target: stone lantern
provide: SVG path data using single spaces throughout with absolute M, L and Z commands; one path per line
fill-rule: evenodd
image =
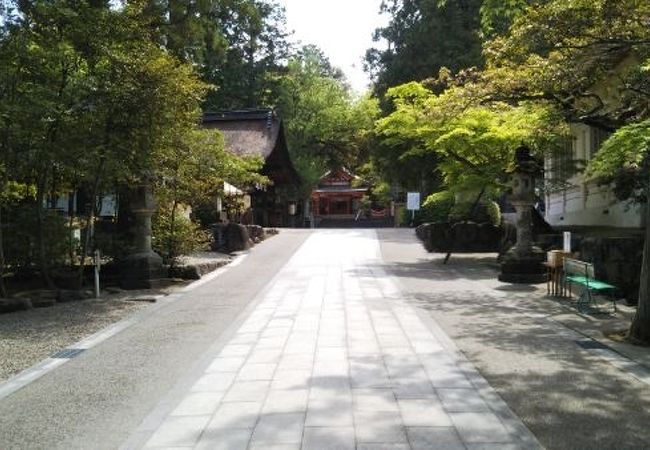
M 154 252 L 152 248 L 152 235 L 151 218 L 155 210 L 155 200 L 151 184 L 144 182 L 130 191 L 130 210 L 133 216 L 133 224 L 131 230 L 133 237 L 134 252 L 121 261 L 121 270 L 120 285 L 126 289 L 140 289 L 154 287 L 158 281 L 166 276 L 161 256 Z
M 509 199 L 516 211 L 516 243 L 506 254 L 501 263 L 501 271 L 498 277 L 500 281 L 515 283 L 540 283 L 546 281 L 547 273 L 544 265 L 545 255 L 539 248 L 535 247 L 533 242 L 532 219 L 533 207 L 535 200 L 535 179 L 541 168 L 530 154 L 530 150 L 523 145 L 516 150 L 515 155 L 516 164 L 512 174 L 512 193 Z

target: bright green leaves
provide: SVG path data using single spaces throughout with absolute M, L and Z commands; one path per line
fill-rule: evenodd
M 628 125 L 621 128 L 614 133 L 603 145 L 590 164 L 588 172 L 592 177 L 608 179 L 613 179 L 622 171 L 640 171 L 650 152 L 650 120 L 646 120 L 641 122 Z
M 394 100 L 395 112 L 377 122 L 377 132 L 384 144 L 403 152 L 398 160 L 402 161 L 430 153 L 436 156 L 437 169 L 442 173 L 444 183 L 450 190 L 463 191 L 481 189 L 486 186 L 492 190 L 499 190 L 506 178 L 506 172 L 512 164 L 515 149 L 523 143 L 542 153 L 546 143 L 561 132 L 561 126 L 557 123 L 553 124 L 554 114 L 548 107 L 541 105 L 524 104 L 516 107 L 501 103 L 486 105 L 474 104 L 465 89 L 456 87 L 452 88 L 437 96 L 416 83 L 410 83 L 388 91 Z M 404 151 L 404 145 L 410 146 Z

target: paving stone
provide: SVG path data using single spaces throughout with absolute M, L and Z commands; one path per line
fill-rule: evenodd
M 235 378 L 236 374 L 231 372 L 213 372 L 204 374 L 192 387 L 192 392 L 222 392 L 227 390 L 232 384 Z
M 193 447 L 196 443 L 201 433 L 206 426 L 210 418 L 209 414 L 204 416 L 194 416 L 172 417 L 167 418 L 154 433 L 145 445 L 145 448 L 168 447 L 181 447 L 188 446 Z
M 180 404 L 175 408 L 171 414 L 173 416 L 204 415 L 210 415 L 214 413 L 225 394 L 224 392 L 202 392 L 198 393 L 192 393 L 184 397 Z
M 347 352 L 345 347 L 319 347 L 316 349 L 316 353 L 315 357 L 317 361 L 331 361 L 335 362 L 340 361 L 342 362 L 347 361 Z
M 307 408 L 307 403 L 309 391 L 306 388 L 301 390 L 271 390 L 268 395 L 261 412 L 265 414 L 278 413 L 305 412 Z
M 355 360 L 350 362 L 350 375 L 353 388 L 389 387 L 391 382 L 382 359 L 378 358 L 374 359 L 369 358 L 364 361 Z
M 272 380 L 277 364 L 273 363 L 246 363 L 241 369 L 238 374 L 236 378 L 239 381 L 270 380 Z
M 350 426 L 348 427 L 305 427 L 302 448 L 304 450 L 355 450 L 355 435 L 354 428 Z
M 450 416 L 463 441 L 467 443 L 497 443 L 510 441 L 511 437 L 499 419 L 492 412 L 463 412 L 459 413 L 449 413 Z
M 317 345 L 315 341 L 292 341 L 288 343 L 284 349 L 284 354 L 288 355 L 299 354 L 297 355 L 308 354 L 310 355 L 315 353 Z
M 429 363 L 425 363 L 424 366 L 428 377 L 435 388 L 473 388 L 473 387 L 460 368 L 452 364 L 441 363 L 440 365 L 436 365 Z
M 222 357 L 245 356 L 249 354 L 252 348 L 252 344 L 229 344 L 224 347 L 220 353 L 221 358 Z
M 285 343 L 287 342 L 288 336 L 284 335 L 282 336 L 264 337 L 260 338 L 257 343 L 256 348 L 262 349 L 271 348 L 276 349 L 284 347 Z
M 304 413 L 284 413 L 280 414 L 267 414 L 261 416 L 259 421 L 253 432 L 252 443 L 257 446 L 269 446 L 273 444 L 301 443 L 305 416 Z
M 443 405 L 448 412 L 489 412 L 489 408 L 476 389 L 445 389 L 439 388 L 436 391 Z
M 406 442 L 406 436 L 399 412 L 373 411 L 355 411 L 354 416 L 356 433 L 358 442 L 391 443 L 402 443 Z
M 412 450 L 429 450 L 433 449 L 440 450 L 465 450 L 463 443 L 453 427 L 410 427 L 406 429 Z
M 260 349 L 256 348 L 250 355 L 246 363 L 278 363 L 282 355 L 282 349 Z
M 222 403 L 215 412 L 208 426 L 209 429 L 226 428 L 247 428 L 252 429 L 257 422 L 262 405 L 262 401 L 254 401 L 250 402 L 236 402 Z
M 421 377 L 413 378 L 399 377 L 397 378 L 391 378 L 392 382 L 392 388 L 397 398 L 419 398 L 435 396 L 435 391 L 428 377 Z
M 322 389 L 340 392 L 347 391 L 351 390 L 351 385 L 350 380 L 347 374 L 342 375 L 324 376 L 313 376 L 311 380 L 311 385 L 312 389 Z
M 354 406 L 355 411 L 359 411 L 370 412 L 374 411 L 387 412 L 399 412 L 399 407 L 392 390 L 390 389 L 353 389 L 352 394 L 353 394 Z
M 480 443 L 474 444 L 470 443 L 465 445 L 468 450 L 539 450 L 540 447 L 535 445 L 524 445 L 520 443 Z
M 277 371 L 302 370 L 307 370 L 312 371 L 314 364 L 314 358 L 313 354 L 285 354 L 280 360 Z
M 312 427 L 353 427 L 352 396 L 339 395 L 326 398 L 314 399 L 310 399 L 307 411 L 305 426 Z
M 270 385 L 270 381 L 237 381 L 230 388 L 223 400 L 225 402 L 235 402 L 258 401 L 266 396 L 268 389 Z
M 201 436 L 194 450 L 247 450 L 252 433 L 252 429 L 221 428 L 213 429 L 207 428 Z
M 265 328 L 263 332 L 262 332 L 260 336 L 260 340 L 263 339 L 285 339 L 289 337 L 291 329 L 282 327 L 284 328 Z M 256 342 L 259 343 L 259 340 Z
M 411 399 L 397 399 L 403 422 L 408 427 L 449 427 L 453 426 L 451 420 L 437 397 L 429 397 L 431 398 Z
M 283 443 L 279 444 L 275 444 L 261 443 L 257 444 L 254 442 L 250 444 L 249 450 L 301 450 L 301 445 L 297 443 L 293 444 Z
M 324 377 L 349 377 L 349 365 L 347 360 L 335 361 L 322 361 L 316 360 L 314 364 L 313 371 L 313 378 Z
M 304 389 L 309 389 L 311 384 L 311 370 L 277 370 L 274 375 L 271 385 L 271 390 L 285 389 L 283 390 Z
M 421 319 L 415 308 L 402 299 L 398 286 L 377 263 L 380 257 L 374 238 L 356 231 L 337 236 L 337 245 L 333 245 L 328 232 L 314 234 L 282 270 L 274 283 L 266 289 L 262 300 L 215 360 L 148 442 L 148 446 L 231 450 L 334 449 L 379 450 L 432 449 L 507 450 L 517 447 L 512 436 L 488 407 L 458 364 L 457 356 L 445 349 L 436 336 L 443 331 Z M 342 247 L 349 255 L 341 255 Z
M 218 358 L 214 359 L 206 371 L 207 373 L 216 372 L 237 372 L 243 365 L 247 357 L 239 356 L 241 357 L 232 357 Z
M 359 443 L 357 446 L 357 450 L 411 450 L 411 446 L 407 443 Z
M 231 344 L 252 344 L 256 343 L 260 336 L 256 333 L 238 333 L 228 342 Z

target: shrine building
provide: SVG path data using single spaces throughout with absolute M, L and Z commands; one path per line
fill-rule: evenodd
M 354 218 L 360 210 L 362 197 L 367 194 L 369 187 L 362 185 L 354 187 L 354 181 L 360 182 L 360 177 L 356 176 L 344 167 L 342 167 L 328 171 L 320 180 L 317 188 L 312 191 L 311 197 L 313 214 L 315 218 L 338 218 L 336 219 Z

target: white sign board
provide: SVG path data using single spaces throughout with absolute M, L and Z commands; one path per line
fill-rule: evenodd
M 416 211 L 420 209 L 420 193 L 418 192 L 408 192 L 407 195 L 407 210 L 409 210 Z

